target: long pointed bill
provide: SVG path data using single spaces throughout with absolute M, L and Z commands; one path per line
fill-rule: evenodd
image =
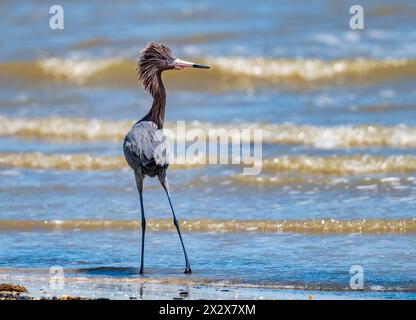
M 187 61 L 179 59 L 175 59 L 177 60 L 174 60 L 175 68 L 181 69 L 184 68 L 188 67 L 199 68 L 208 69 L 211 67 L 204 65 L 200 64 L 196 64 L 192 62 Z

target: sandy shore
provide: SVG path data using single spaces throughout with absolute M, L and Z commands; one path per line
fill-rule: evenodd
M 65 278 L 64 286 L 62 289 L 50 287 L 49 278 L 38 274 L 27 275 L 9 274 L 0 274 L 0 283 L 5 283 L 24 286 L 28 292 L 16 293 L 12 295 L 8 292 L 6 298 L 31 299 L 52 299 L 61 298 L 66 299 L 69 297 L 87 299 L 113 299 L 132 300 L 143 299 L 147 300 L 160 299 L 174 300 L 191 299 L 212 299 L 216 300 L 221 299 L 315 299 L 314 295 L 304 292 L 284 292 L 262 288 L 249 288 L 236 285 L 219 284 L 207 285 L 191 281 L 161 279 L 139 278 L 132 279 L 128 278 L 111 278 L 97 277 L 93 278 L 75 277 Z
M 365 292 L 349 291 L 335 292 L 286 289 L 278 289 L 270 287 L 252 286 L 245 284 L 230 284 L 226 282 L 220 282 L 208 284 L 184 278 L 172 279 L 155 279 L 148 276 L 135 278 L 113 277 L 65 277 L 63 287 L 57 287 L 52 284 L 49 275 L 26 270 L 22 271 L 0 270 L 0 284 L 9 284 L 23 286 L 27 292 L 0 292 L 0 299 L 69 299 L 99 299 L 132 300 L 151 300 L 155 299 L 174 300 L 210 299 L 214 300 L 237 299 L 247 299 L 251 300 L 266 299 L 312 300 L 319 299 L 382 299 L 386 297 L 376 292 Z

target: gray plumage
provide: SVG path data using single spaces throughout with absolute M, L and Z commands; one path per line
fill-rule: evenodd
M 148 121 L 142 121 L 135 124 L 132 128 L 130 132 L 126 135 L 123 147 L 124 154 L 128 164 L 134 171 L 139 170 L 143 175 L 147 175 L 153 177 L 163 173 L 168 168 L 169 162 L 169 147 L 167 139 L 162 130 L 159 130 L 154 122 Z
M 167 46 L 150 42 L 142 51 L 137 63 L 137 70 L 140 83 L 153 97 L 153 103 L 149 112 L 131 128 L 130 132 L 126 136 L 123 145 L 123 150 L 127 163 L 133 170 L 140 200 L 141 212 L 141 223 L 142 235 L 141 258 L 140 274 L 143 274 L 144 268 L 144 246 L 146 222 L 143 203 L 143 181 L 146 176 L 153 177 L 157 176 L 166 193 L 173 216 L 173 222 L 177 230 L 183 250 L 185 258 L 185 273 L 191 273 L 191 269 L 176 216 L 172 205 L 166 173 L 169 163 L 169 146 L 166 138 L 163 134 L 162 130 L 164 122 L 166 98 L 166 94 L 161 75 L 163 71 L 176 69 L 180 70 L 186 67 L 205 68 L 209 67 L 177 59 L 173 53 Z

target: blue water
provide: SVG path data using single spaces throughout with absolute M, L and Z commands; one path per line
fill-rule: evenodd
M 166 116 L 167 122 L 196 120 L 217 126 L 242 123 L 307 125 L 316 127 L 361 126 L 371 125 L 381 129 L 400 125 L 416 128 L 416 27 L 416 1 L 360 1 L 365 11 L 365 30 L 350 30 L 348 9 L 354 1 L 203 1 L 154 1 L 146 3 L 129 1 L 89 2 L 60 1 L 65 13 L 65 30 L 49 30 L 49 3 L 2 1 L 0 14 L 0 116 L 12 121 L 61 117 L 77 123 L 82 119 L 108 120 L 116 128 L 120 120 L 138 120 L 148 111 L 152 99 L 135 83 L 134 64 L 130 74 L 128 63 L 137 58 L 139 50 L 150 40 L 162 42 L 172 48 L 177 56 L 196 61 L 224 58 L 237 65 L 237 56 L 247 64 L 237 75 L 214 64 L 210 71 L 198 73 L 183 71 L 167 77 L 168 101 Z M 349 290 L 350 268 L 354 263 L 364 267 L 365 289 L 361 297 L 373 297 L 367 291 L 392 290 L 391 297 L 415 299 L 416 288 L 415 233 L 343 234 L 214 232 L 183 234 L 194 273 L 191 277 L 209 282 L 226 280 L 256 285 L 295 286 L 312 290 Z M 263 172 L 262 177 L 279 179 L 280 183 L 262 183 L 235 179 L 241 172 L 241 166 L 204 166 L 170 171 L 169 176 L 176 211 L 179 219 L 246 220 L 379 219 L 385 221 L 415 218 L 416 191 L 415 170 L 334 174 L 307 172 Z M 128 169 L 110 170 L 61 170 L 2 164 L 2 154 L 39 152 L 46 155 L 79 154 L 116 157 L 122 156 L 121 142 L 116 139 L 57 139 L 53 134 L 39 135 L 6 134 L 0 127 L 0 226 L 3 220 L 139 220 L 139 206 L 132 173 Z M 92 276 L 138 277 L 140 238 L 139 230 L 83 230 L 2 230 L 0 238 L 0 268 L 48 269 L 51 265 L 61 265 L 68 273 Z M 254 57 L 263 57 L 272 61 L 319 61 L 325 64 L 335 60 L 364 58 L 382 65 L 372 72 L 315 79 L 246 76 L 243 72 L 252 66 Z M 402 155 L 416 156 L 414 146 L 376 144 L 325 148 L 303 144 L 263 143 L 263 159 L 281 156 L 338 157 L 364 155 L 383 157 Z M 148 232 L 145 264 L 149 277 L 182 277 L 183 259 L 177 234 L 168 232 Z M 145 183 L 145 209 L 149 219 L 170 218 L 169 205 L 157 181 L 148 179 Z M 87 68 L 111 58 L 123 59 L 123 68 L 94 73 L 92 78 L 77 74 L 80 65 L 65 67 L 65 62 L 86 62 Z M 76 77 L 62 80 L 39 71 L 37 66 L 52 58 L 61 62 L 55 69 Z M 390 59 L 402 59 L 410 64 L 406 69 L 388 68 L 383 64 Z M 411 143 L 416 137 L 405 135 Z M 15 64 L 25 67 L 17 72 Z

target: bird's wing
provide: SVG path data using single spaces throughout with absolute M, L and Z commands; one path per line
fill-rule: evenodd
M 131 130 L 126 136 L 123 146 L 125 157 L 130 167 L 136 169 L 140 166 L 146 166 L 153 162 L 159 166 L 166 166 L 169 162 L 169 146 L 166 137 L 161 130 L 158 130 L 156 124 L 150 121 L 141 121 L 134 125 Z

